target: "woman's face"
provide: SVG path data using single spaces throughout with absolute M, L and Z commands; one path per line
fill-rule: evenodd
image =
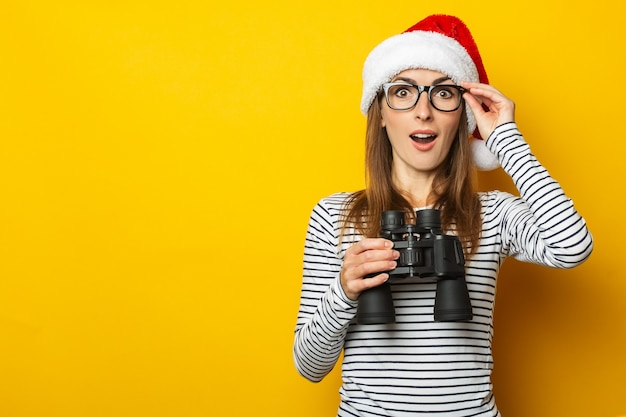
M 417 175 L 426 174 L 433 174 L 440 166 L 447 156 L 457 133 L 462 111 L 462 104 L 456 111 L 448 112 L 443 112 L 433 108 L 428 99 L 426 91 L 420 95 L 416 106 L 408 110 L 395 110 L 390 108 L 385 100 L 381 101 L 382 125 L 386 130 L 392 147 L 394 175 L 404 178 L 413 178 Z M 406 81 L 413 84 L 424 86 L 428 86 L 440 84 L 454 84 L 454 82 L 440 72 L 420 69 L 410 69 L 402 72 L 392 79 L 392 81 Z

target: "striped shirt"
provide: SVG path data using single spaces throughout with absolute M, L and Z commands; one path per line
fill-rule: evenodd
M 321 200 L 312 211 L 305 240 L 302 290 L 294 343 L 294 362 L 299 373 L 311 381 L 320 381 L 331 371 L 343 351 L 341 400 L 337 416 L 428 416 L 437 415 L 450 417 L 499 416 L 491 386 L 493 317 L 497 275 L 505 257 L 512 256 L 519 260 L 559 268 L 571 268 L 585 261 L 592 251 L 593 241 L 585 223 L 559 185 L 536 159 L 513 122 L 498 127 L 487 140 L 487 146 L 498 157 L 502 167 L 512 178 L 519 192 L 519 197 L 500 191 L 479 193 L 483 225 L 478 251 L 466 261 L 466 276 L 474 317 L 470 322 L 434 322 L 433 311 L 436 284 L 418 278 L 391 283 L 396 314 L 396 324 L 356 324 L 357 303 L 346 296 L 338 279 L 345 251 L 354 242 L 362 238 L 352 229 L 348 229 L 340 243 L 339 236 L 347 193 L 335 194 Z

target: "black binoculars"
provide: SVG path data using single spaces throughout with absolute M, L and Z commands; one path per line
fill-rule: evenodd
M 396 268 L 388 272 L 390 276 L 389 280 L 381 285 L 362 292 L 359 298 L 357 313 L 357 321 L 361 324 L 383 324 L 395 322 L 395 312 L 390 283 L 411 277 L 432 278 L 436 279 L 436 292 L 434 306 L 434 320 L 439 322 L 460 321 L 468 321 L 472 319 L 472 308 L 465 278 L 465 260 L 460 239 L 456 236 L 443 234 L 439 210 L 433 209 L 416 210 L 416 224 L 405 225 L 405 212 L 396 210 L 383 211 L 381 221 L 381 237 L 394 241 L 394 249 L 400 252 Z

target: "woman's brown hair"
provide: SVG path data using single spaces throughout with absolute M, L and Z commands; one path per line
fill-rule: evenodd
M 361 234 L 367 237 L 376 237 L 380 235 L 380 220 L 382 212 L 386 210 L 405 210 L 408 222 L 415 223 L 415 212 L 408 199 L 392 182 L 392 149 L 386 132 L 381 123 L 381 95 L 369 108 L 367 119 L 365 164 L 366 168 L 366 189 L 351 194 L 346 203 L 346 215 L 342 230 L 342 236 L 348 226 L 352 226 Z M 481 230 L 480 203 L 476 190 L 476 171 L 472 161 L 466 118 L 465 108 L 462 104 L 462 113 L 456 138 L 446 159 L 442 164 L 435 177 L 432 190 L 433 206 L 441 211 L 442 226 L 444 230 L 454 231 L 462 241 L 467 257 L 476 251 Z

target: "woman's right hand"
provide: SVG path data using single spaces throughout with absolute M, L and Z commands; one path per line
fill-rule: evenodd
M 396 261 L 399 257 L 399 252 L 393 249 L 393 242 L 383 238 L 365 238 L 348 248 L 344 256 L 343 266 L 340 275 L 341 284 L 346 295 L 352 300 L 357 300 L 362 291 L 381 285 L 388 280 L 389 274 L 385 272 L 394 269 L 397 265 Z M 370 278 L 364 278 L 369 275 L 378 273 Z

